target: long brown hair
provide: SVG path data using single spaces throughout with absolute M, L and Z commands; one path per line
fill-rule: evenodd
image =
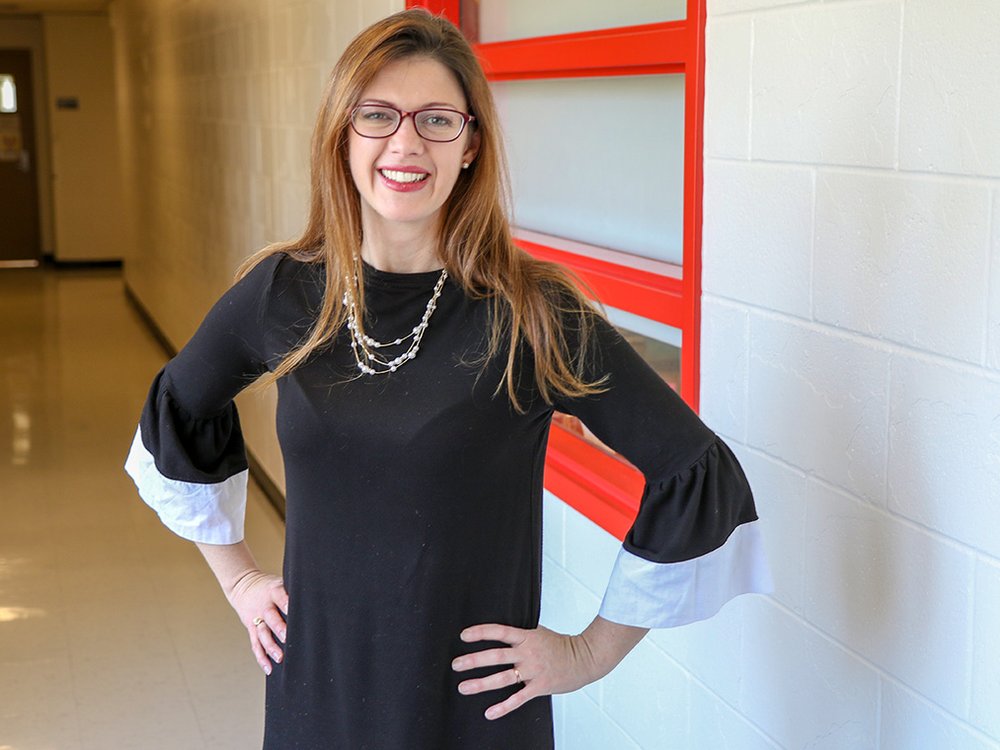
M 495 393 L 505 388 L 515 409 L 523 409 L 517 394 L 522 345 L 527 343 L 533 356 L 535 385 L 541 398 L 549 404 L 556 398 L 585 396 L 603 390 L 603 379 L 589 379 L 583 374 L 594 311 L 569 274 L 557 265 L 536 260 L 513 244 L 509 221 L 509 182 L 500 134 L 499 120 L 487 80 L 468 42 L 453 24 L 420 8 L 394 14 L 366 28 L 350 43 L 333 70 L 325 90 L 311 145 L 311 197 L 308 223 L 300 239 L 268 245 L 241 266 L 239 278 L 269 255 L 283 252 L 300 261 L 324 264 L 326 281 L 322 304 L 309 334 L 261 382 L 272 382 L 298 367 L 315 350 L 332 340 L 347 320 L 341 301 L 349 286 L 363 310 L 364 286 L 360 257 L 362 237 L 360 198 L 351 175 L 348 160 L 349 116 L 365 88 L 388 63 L 410 57 L 427 57 L 440 62 L 454 74 L 464 93 L 480 137 L 479 152 L 468 169 L 463 169 L 442 210 L 438 253 L 453 280 L 471 297 L 491 300 L 491 330 L 484 364 L 505 349 L 506 366 Z

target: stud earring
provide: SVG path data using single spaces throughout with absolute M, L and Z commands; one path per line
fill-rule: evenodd
M 462 169 L 469 169 L 467 168 L 471 165 L 467 162 L 463 162 L 462 167 Z

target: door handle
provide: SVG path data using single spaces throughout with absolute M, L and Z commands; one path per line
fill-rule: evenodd
M 30 153 L 26 149 L 22 149 L 18 161 L 18 170 L 26 173 L 30 171 Z

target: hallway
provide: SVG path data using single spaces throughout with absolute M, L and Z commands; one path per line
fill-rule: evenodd
M 0 750 L 246 749 L 260 745 L 264 679 L 249 650 L 245 633 L 194 546 L 168 532 L 138 497 L 122 467 L 149 381 L 164 361 L 164 353 L 125 298 L 119 270 L 0 270 Z M 280 570 L 283 525 L 257 488 L 251 483 L 246 535 L 263 568 Z

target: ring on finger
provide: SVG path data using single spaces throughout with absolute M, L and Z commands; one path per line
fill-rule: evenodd
M 515 684 L 519 683 L 523 683 L 523 680 L 519 671 L 517 668 L 513 668 L 513 671 L 515 679 Z
M 255 617 L 253 621 L 252 620 L 254 626 L 259 626 L 265 623 L 264 619 L 258 616 L 259 617 Z

